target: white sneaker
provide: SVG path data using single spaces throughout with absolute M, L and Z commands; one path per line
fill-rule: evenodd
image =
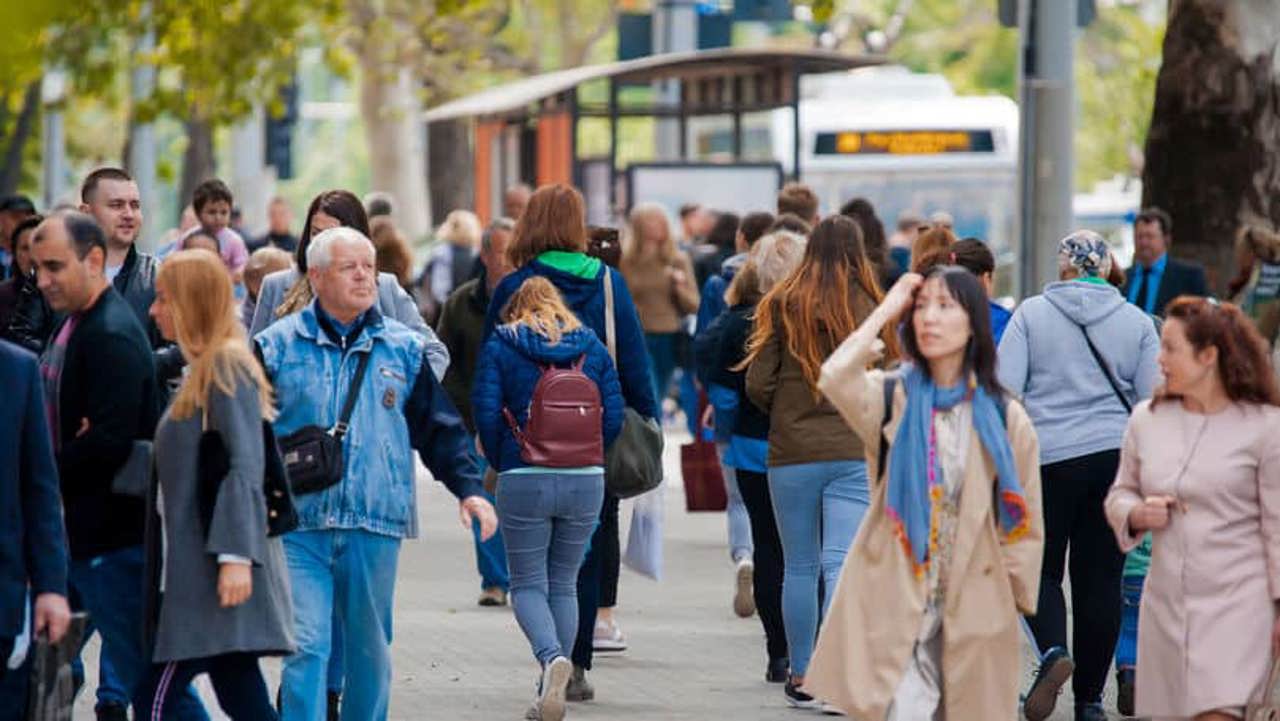
M 597 620 L 593 634 L 593 649 L 597 652 L 621 652 L 626 650 L 627 644 L 624 636 L 615 622 L 606 622 L 602 620 Z
M 754 615 L 756 611 L 753 583 L 754 565 L 752 560 L 744 558 L 738 562 L 736 573 L 735 592 L 733 600 L 733 606 L 735 614 L 742 618 L 748 618 Z
M 844 717 L 847 716 L 842 710 L 824 701 L 820 705 L 819 710 L 823 715 Z
M 567 658 L 560 656 L 554 659 L 544 667 L 540 688 L 540 694 L 537 704 L 540 721 L 560 721 L 564 718 L 566 709 L 566 689 L 573 671 L 573 665 Z

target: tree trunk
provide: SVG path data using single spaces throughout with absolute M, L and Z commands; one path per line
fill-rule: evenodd
M 5 141 L 4 152 L 0 164 L 0 196 L 15 193 L 22 176 L 22 170 L 24 149 L 34 127 L 40 99 L 40 81 L 36 80 L 29 84 L 24 94 L 22 108 L 15 121 L 13 131 Z
M 360 108 L 369 149 L 372 190 L 389 192 L 394 200 L 394 217 L 398 226 L 413 242 L 423 238 L 429 233 L 430 221 L 426 183 L 425 153 L 421 143 L 425 132 L 421 118 L 420 104 L 409 69 L 380 61 L 375 43 L 368 43 L 360 57 L 362 70 L 360 100 Z
M 180 221 L 180 215 L 184 207 L 190 203 L 195 187 L 202 182 L 213 177 L 216 171 L 213 143 L 213 129 L 209 121 L 193 117 L 186 122 L 186 128 L 188 143 L 184 156 L 183 172 L 180 185 L 178 210 L 179 218 L 175 218 L 175 224 Z
M 1280 96 L 1280 22 L 1272 0 L 1171 0 L 1161 68 L 1158 76 L 1152 121 L 1147 139 L 1143 177 L 1143 205 L 1162 207 L 1173 216 L 1173 254 L 1204 263 L 1212 288 L 1221 292 L 1232 275 L 1233 234 L 1244 224 L 1257 224 L 1272 229 L 1280 227 Z
M 442 220 L 451 211 L 457 209 L 473 209 L 474 203 L 472 188 L 474 176 L 470 143 L 468 119 L 433 122 L 428 127 L 427 166 L 432 218 Z

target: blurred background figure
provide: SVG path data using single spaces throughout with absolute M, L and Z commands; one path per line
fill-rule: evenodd
M 291 232 L 293 217 L 288 202 L 278 196 L 271 200 L 268 206 L 268 229 L 264 235 L 248 243 L 248 249 L 251 253 L 260 248 L 271 246 L 289 252 L 295 252 L 298 241 L 297 236 Z
M 389 193 L 381 191 L 375 191 L 367 194 L 364 199 L 363 203 L 368 217 L 371 222 L 373 218 L 385 216 L 390 218 L 394 213 L 394 201 L 393 196 Z
M 505 192 L 503 197 L 504 215 L 514 221 L 518 221 L 523 214 L 533 192 L 528 185 L 521 183 L 508 188 Z
M 402 287 L 408 291 L 412 290 L 412 253 L 406 238 L 389 217 L 380 216 L 371 220 L 371 240 L 375 246 L 377 270 L 381 273 L 389 273 L 395 277 Z
M 433 325 L 439 316 L 440 309 L 453 290 L 471 277 L 481 241 L 482 227 L 478 217 L 469 210 L 453 210 L 436 231 L 437 244 L 433 247 L 417 282 L 418 307 L 428 324 Z

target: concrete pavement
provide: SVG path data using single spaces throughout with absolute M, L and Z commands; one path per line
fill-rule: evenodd
M 631 647 L 623 655 L 599 655 L 591 678 L 597 689 L 596 701 L 570 706 L 570 719 L 636 721 L 730 719 L 745 721 L 784 721 L 816 717 L 815 713 L 790 710 L 785 704 L 780 685 L 765 684 L 763 635 L 758 619 L 738 619 L 731 609 L 734 575 L 726 550 L 725 514 L 686 514 L 678 470 L 678 447 L 688 436 L 668 432 L 664 579 L 658 583 L 623 569 L 617 617 Z M 391 719 L 457 721 L 518 721 L 533 697 L 537 666 L 509 608 L 480 608 L 475 603 L 480 587 L 470 536 L 458 523 L 455 500 L 420 468 L 421 538 L 404 544 L 400 562 L 394 634 Z M 92 689 L 96 676 L 96 641 L 85 657 L 90 684 L 77 702 L 76 719 L 92 719 Z M 1071 721 L 1069 688 L 1060 700 L 1054 721 Z M 222 718 L 206 679 L 198 681 L 213 718 Z M 278 681 L 278 660 L 263 662 L 272 689 Z M 624 502 L 622 538 L 625 549 L 631 506 Z M 1108 710 L 1113 709 L 1114 688 L 1108 685 Z

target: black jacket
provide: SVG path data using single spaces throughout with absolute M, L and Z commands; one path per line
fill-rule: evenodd
M 42 352 L 52 330 L 58 320 L 37 287 L 34 275 L 24 276 L 16 274 L 0 285 L 0 315 L 0 338 L 10 341 L 38 354 Z
M 58 491 L 58 477 L 49 441 L 42 383 L 36 358 L 14 345 L 0 342 L 0 413 L 0 639 L 14 637 L 22 628 L 27 584 L 36 595 L 48 592 L 67 595 L 67 552 L 64 537 L 62 506 Z
M 699 379 L 737 391 L 738 403 L 733 435 L 756 439 L 767 439 L 769 430 L 769 416 L 761 411 L 746 395 L 745 370 L 738 371 L 730 370 L 745 359 L 745 347 L 753 326 L 754 305 L 736 305 L 723 312 L 696 340 Z
M 121 269 L 114 279 L 112 284 L 132 310 L 144 331 L 150 346 L 154 351 L 154 360 L 158 384 L 163 398 L 167 398 L 168 383 L 180 376 L 185 363 L 176 344 L 165 341 L 150 315 L 150 308 L 155 298 L 155 282 L 160 262 L 152 255 L 138 251 L 135 244 L 131 248 Z
M 445 390 L 462 417 L 469 433 L 476 433 L 471 400 L 472 389 L 483 340 L 485 317 L 489 302 L 485 274 L 482 269 L 481 277 L 468 281 L 454 290 L 443 306 L 435 331 L 448 350 L 451 361 L 442 383 Z
M 153 357 L 145 334 L 130 306 L 114 288 L 108 288 L 82 317 L 68 341 L 58 393 L 60 446 L 57 457 L 72 559 L 86 559 L 111 551 L 143 543 L 143 500 L 111 493 L 112 478 L 131 453 L 134 440 L 152 438 L 159 411 Z M 88 420 L 88 430 L 77 438 L 83 419 Z
M 1152 312 L 1156 316 L 1163 317 L 1165 308 L 1169 302 L 1181 295 L 1208 296 L 1209 292 L 1204 269 L 1196 264 L 1178 261 L 1170 256 L 1167 259 Z M 1126 272 L 1126 281 L 1122 292 L 1127 299 L 1136 269 L 1131 266 Z M 1143 308 L 1142 299 L 1139 299 L 1138 306 Z

